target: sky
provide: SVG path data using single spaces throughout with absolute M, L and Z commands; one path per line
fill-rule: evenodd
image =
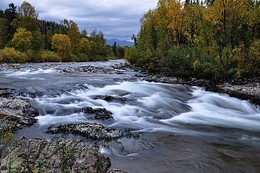
M 78 24 L 80 30 L 86 29 L 89 33 L 96 29 L 103 32 L 106 38 L 116 38 L 122 40 L 129 40 L 133 34 L 137 34 L 140 29 L 140 18 L 150 9 L 154 9 L 157 4 L 157 0 L 26 0 L 33 6 L 34 6 L 39 16 L 39 19 L 54 21 L 58 22 L 64 19 L 72 20 Z M 13 3 L 19 7 L 24 0 L 0 0 L 0 9 L 4 9 L 8 8 L 8 3 Z

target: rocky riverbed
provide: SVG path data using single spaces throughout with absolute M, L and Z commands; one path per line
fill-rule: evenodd
M 82 170 L 86 172 L 123 172 L 115 167 L 130 172 L 155 172 L 188 172 L 192 170 L 196 172 L 218 172 L 222 170 L 232 170 L 229 172 L 256 172 L 260 169 L 257 165 L 258 161 L 260 139 L 259 108 L 249 102 L 240 100 L 220 93 L 226 93 L 259 105 L 259 80 L 249 81 L 212 84 L 212 81 L 193 79 L 187 80 L 159 75 L 153 75 L 142 69 L 136 69 L 123 60 L 118 60 L 109 62 L 75 63 L 12 64 L 2 64 L 0 70 L 0 102 L 1 140 L 0 148 L 1 154 L 1 171 L 7 171 L 13 168 L 6 163 L 11 161 L 15 169 L 49 169 L 55 172 L 62 172 L 62 169 L 71 172 L 78 172 Z M 55 163 L 52 167 L 48 167 L 51 160 Z M 16 162 L 12 162 L 11 158 L 16 158 Z M 16 151 L 21 154 L 17 158 Z M 14 130 L 15 138 L 11 135 Z M 11 150 L 6 146 L 12 146 Z M 234 160 L 231 164 L 228 160 Z
M 104 173 L 124 173 L 124 171 L 114 169 L 110 170 L 111 163 L 110 159 L 100 154 L 98 146 L 94 146 L 81 141 L 77 139 L 66 139 L 61 141 L 53 140 L 49 140 L 41 138 L 34 138 L 30 139 L 25 137 L 18 139 L 14 139 L 12 133 L 21 128 L 31 126 L 38 121 L 34 118 L 39 115 L 38 111 L 32 107 L 29 101 L 12 96 L 14 90 L 6 89 L 1 89 L 0 92 L 0 158 L 0 173 L 7 173 L 11 171 L 20 172 L 33 172 L 34 170 L 46 172 L 68 172 L 77 173 L 81 172 Z M 97 124 L 70 124 L 62 125 L 56 128 L 50 128 L 50 132 L 55 133 L 59 132 L 64 133 L 70 132 L 71 133 L 79 134 L 91 139 L 110 140 L 121 137 L 123 135 L 120 131 L 112 129 L 108 129 L 101 125 Z M 92 113 L 102 119 L 106 119 L 111 113 L 104 109 L 96 109 L 88 108 L 88 113 Z

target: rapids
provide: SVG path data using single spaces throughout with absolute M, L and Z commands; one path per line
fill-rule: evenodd
M 101 147 L 100 152 L 112 159 L 112 167 L 135 173 L 169 172 L 260 172 L 260 108 L 249 102 L 230 97 L 228 95 L 205 91 L 203 88 L 185 85 L 149 82 L 140 80 L 134 75 L 138 72 L 127 68 L 118 69 L 120 63 L 125 63 L 121 60 L 93 63 L 78 63 L 24 64 L 14 68 L 9 66 L 0 70 L 0 88 L 16 88 L 16 95 L 30 100 L 31 104 L 39 110 L 38 122 L 32 126 L 21 130 L 16 133 L 16 137 L 24 136 L 53 138 L 57 136 L 46 133 L 48 127 L 66 123 L 74 123 L 95 122 L 111 128 L 126 129 L 140 136 L 131 138 L 124 137 L 116 141 L 103 143 L 93 142 Z M 113 113 L 113 120 L 104 121 L 91 119 L 81 110 L 85 107 L 104 108 Z M 111 96 L 118 99 L 109 102 L 96 96 Z M 85 68 L 92 68 L 92 72 L 86 72 Z M 69 135 L 65 135 L 64 137 L 82 137 Z M 105 71 L 101 69 L 110 69 Z

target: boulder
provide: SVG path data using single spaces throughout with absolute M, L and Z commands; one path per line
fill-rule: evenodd
M 112 112 L 109 111 L 104 108 L 98 108 L 94 109 L 91 107 L 85 107 L 87 108 L 83 108 L 83 112 L 86 113 L 91 114 L 95 114 L 95 119 L 100 120 L 102 120 L 113 119 Z
M 38 111 L 30 105 L 29 101 L 17 98 L 8 98 L 0 97 L 0 120 L 3 121 L 8 124 L 14 122 L 12 123 L 16 123 L 16 127 L 19 128 L 31 125 L 35 123 L 37 119 L 33 118 L 39 115 Z
M 79 124 L 62 124 L 57 127 L 50 127 L 48 131 L 48 132 L 53 133 L 69 133 L 83 136 L 90 139 L 95 140 L 101 140 L 110 141 L 114 139 L 117 139 L 123 136 L 123 134 L 121 131 L 114 129 L 107 128 L 102 125 L 94 123 L 83 123 Z
M 99 153 L 98 149 L 92 146 L 77 139 L 67 139 L 62 141 L 58 141 L 43 139 L 28 139 L 24 137 L 18 140 L 15 146 L 13 146 L 12 150 L 1 159 L 0 164 L 1 162 L 0 171 L 2 173 L 6 173 L 11 171 L 18 172 L 32 172 L 36 171 L 43 172 L 67 172 L 76 173 L 81 172 L 102 173 L 106 173 L 110 167 L 111 164 L 110 159 L 105 157 Z
M 105 95 L 98 95 L 93 97 L 95 98 L 93 99 L 99 99 L 104 100 L 108 102 L 118 102 L 124 104 L 126 100 L 125 98 L 121 97 L 117 97 Z

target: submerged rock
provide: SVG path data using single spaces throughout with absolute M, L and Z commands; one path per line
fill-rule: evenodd
M 62 141 L 58 141 L 42 139 L 28 139 L 24 137 L 19 139 L 15 145 L 10 153 L 6 154 L 0 162 L 1 163 L 0 170 L 1 173 L 5 173 L 10 172 L 10 168 L 16 172 L 34 172 L 36 169 L 40 172 L 69 172 L 73 173 L 80 172 L 103 173 L 106 173 L 110 167 L 111 164 L 110 159 L 105 157 L 99 153 L 98 149 L 88 144 L 75 139 L 67 139 Z
M 108 102 L 116 102 L 123 103 L 124 104 L 126 100 L 125 98 L 121 97 L 117 97 L 105 95 L 98 95 L 93 97 L 95 98 L 93 99 L 99 99 L 104 100 Z
M 113 119 L 112 112 L 111 112 L 104 108 L 98 108 L 94 109 L 91 107 L 85 107 L 87 108 L 83 108 L 83 112 L 86 113 L 91 114 L 95 114 L 95 119 L 100 120 L 102 120 Z
M 19 128 L 26 126 L 28 126 L 33 124 L 37 121 L 36 120 L 34 117 L 38 116 L 38 111 L 30 105 L 30 103 L 26 100 L 24 100 L 16 98 L 6 98 L 0 97 L 0 120 L 7 125 L 10 124 L 16 123 L 16 127 Z
M 5 88 L 5 89 L 0 88 L 0 97 L 5 97 L 5 98 L 9 97 L 13 94 L 14 90 L 14 89 Z
M 110 141 L 114 139 L 117 139 L 123 136 L 123 134 L 121 131 L 114 129 L 110 129 L 103 126 L 99 124 L 93 123 L 82 123 L 80 124 L 62 124 L 55 128 L 51 127 L 49 128 L 48 132 L 53 133 L 70 133 L 84 136 L 85 137 L 94 140 L 103 140 Z

